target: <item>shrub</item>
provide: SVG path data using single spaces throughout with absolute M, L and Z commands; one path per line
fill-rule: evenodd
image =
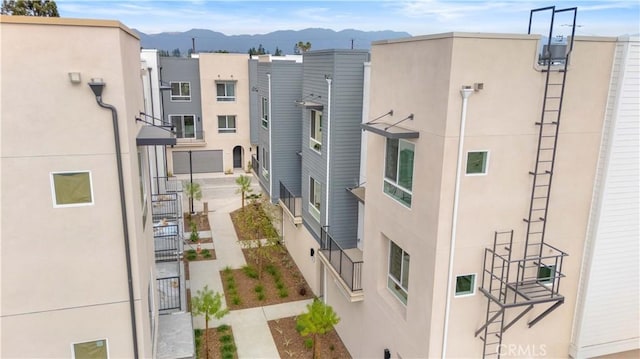
M 233 339 L 231 335 L 227 334 L 220 337 L 220 342 L 225 343 L 229 343 L 233 341 Z
M 232 270 L 230 266 L 226 266 L 223 270 L 223 273 L 226 275 L 230 275 L 232 274 Z
M 257 279 L 258 278 L 258 274 L 257 270 L 253 267 L 248 265 L 245 265 L 242 269 L 245 274 L 246 275 L 251 278 L 253 279 Z
M 284 289 L 285 287 L 283 283 L 281 282 L 277 282 L 276 285 L 277 289 L 280 290 Z
M 309 349 L 313 348 L 313 339 L 311 338 L 307 338 L 304 340 L 304 344 L 307 349 Z
M 218 327 L 215 329 L 219 332 L 225 332 L 230 329 L 229 325 L 223 324 Z
M 265 294 L 261 292 L 259 292 L 257 297 L 259 301 L 260 300 L 261 301 L 265 299 Z
M 230 352 L 232 353 L 236 351 L 235 345 L 230 343 L 231 344 L 226 344 L 222 345 L 221 350 L 221 351 L 226 352 Z
M 234 359 L 235 357 L 234 352 L 222 352 L 222 359 Z
M 235 305 L 240 305 L 242 303 L 240 297 L 236 295 L 235 294 L 232 298 L 232 303 Z
M 284 298 L 288 297 L 288 292 L 286 288 L 283 288 L 278 291 L 279 292 L 279 296 L 282 298 Z
M 264 289 L 265 288 L 261 285 L 259 284 L 254 287 L 254 291 L 257 293 L 263 293 Z
M 201 251 L 201 255 L 205 258 L 211 258 L 212 256 L 212 254 L 210 250 L 208 249 L 202 249 Z
M 188 252 L 187 250 L 186 256 L 187 260 L 191 261 L 196 259 L 197 257 L 197 252 L 194 250 L 189 250 Z
M 273 276 L 277 276 L 275 275 L 280 273 L 278 273 L 278 269 L 272 264 L 270 264 L 265 267 L 267 268 L 265 268 L 268 273 Z

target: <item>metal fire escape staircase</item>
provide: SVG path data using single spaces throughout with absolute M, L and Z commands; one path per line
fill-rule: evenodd
M 545 65 L 541 72 L 545 77 L 544 93 L 540 121 L 534 124 L 539 128 L 535 164 L 533 170 L 529 172 L 532 178 L 532 187 L 528 214 L 524 221 L 527 225 L 522 259 L 513 259 L 512 253 L 514 249 L 513 230 L 504 232 L 495 232 L 493 247 L 485 249 L 481 291 L 487 298 L 487 306 L 485 322 L 475 333 L 483 342 L 483 358 L 500 358 L 501 354 L 500 350 L 505 332 L 538 304 L 550 305 L 527 324 L 530 328 L 565 302 L 559 291 L 563 260 L 568 254 L 544 242 L 545 235 L 560 123 L 568 63 L 573 45 L 577 8 L 557 9 L 554 6 L 531 10 L 528 33 L 531 33 L 531 20 L 534 14 L 543 11 L 551 11 L 551 19 L 547 44 L 544 48 L 539 64 Z M 552 56 L 552 43 L 555 15 L 562 12 L 573 12 L 573 23 L 569 40 L 562 58 Z M 514 317 L 506 318 L 507 310 L 512 308 L 519 313 Z

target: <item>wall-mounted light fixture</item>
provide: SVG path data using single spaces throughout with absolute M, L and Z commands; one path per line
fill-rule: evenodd
M 390 359 L 391 357 L 390 350 L 388 349 L 384 349 L 384 359 Z
M 314 257 L 315 253 L 315 252 L 314 248 L 310 248 L 310 256 L 313 257 Z
M 72 84 L 80 84 L 81 82 L 81 73 L 79 72 L 69 72 L 68 75 L 69 79 Z

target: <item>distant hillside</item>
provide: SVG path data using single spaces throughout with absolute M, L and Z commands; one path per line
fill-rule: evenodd
M 256 35 L 226 35 L 215 31 L 200 29 L 194 29 L 184 32 L 171 32 L 149 35 L 136 30 L 140 35 L 142 48 L 155 48 L 171 52 L 174 49 L 179 48 L 184 55 L 192 45 L 192 38 L 194 38 L 197 52 L 224 50 L 237 53 L 247 53 L 250 48 L 257 48 L 261 44 L 267 52 L 274 53 L 277 46 L 285 54 L 292 54 L 294 50 L 294 45 L 300 41 L 312 43 L 312 50 L 328 49 L 332 48 L 341 49 L 351 48 L 351 40 L 355 49 L 369 49 L 372 41 L 412 36 L 406 32 L 384 31 L 375 31 L 343 30 L 338 32 L 327 29 L 311 28 L 297 31 L 289 30 L 277 31 L 266 34 Z

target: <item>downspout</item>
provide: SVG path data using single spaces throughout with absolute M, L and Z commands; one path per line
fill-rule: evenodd
M 136 315 L 135 311 L 133 287 L 131 257 L 128 225 L 125 201 L 125 194 L 120 143 L 117 110 L 113 105 L 107 104 L 102 101 L 102 91 L 105 85 L 101 80 L 93 79 L 89 85 L 94 92 L 98 106 L 111 110 L 114 135 L 114 139 L 118 174 L 119 190 L 124 243 L 128 285 L 128 292 L 132 331 L 133 350 L 135 359 L 139 359 L 136 323 Z
M 331 90 L 332 80 L 330 76 L 326 74 L 325 79 L 326 79 L 328 88 L 327 89 L 327 117 L 326 121 L 327 125 L 327 142 L 326 146 L 327 160 L 326 170 L 325 207 L 325 221 L 324 225 L 329 227 L 329 196 L 330 188 L 329 184 L 330 174 L 330 144 L 331 130 L 330 128 L 331 122 L 330 118 L 331 114 Z
M 453 286 L 453 270 L 455 250 L 457 226 L 459 200 L 460 184 L 462 171 L 463 155 L 464 139 L 466 123 L 468 98 L 473 93 L 473 89 L 465 86 L 461 89 L 460 93 L 462 97 L 462 106 L 459 139 L 456 173 L 454 195 L 454 199 L 452 216 L 451 233 L 449 261 L 447 280 L 447 298 L 446 302 L 443 334 L 442 351 L 441 359 L 445 359 L 447 347 L 449 319 Z
M 154 124 L 156 123 L 154 107 L 153 85 L 152 76 L 152 67 L 148 67 L 149 83 L 149 88 L 151 107 L 151 113 Z M 159 181 L 160 173 L 159 175 L 158 154 L 158 146 L 153 146 L 154 157 L 155 161 L 156 191 L 159 195 L 160 191 Z M 162 123 L 158 124 L 162 126 Z
M 273 201 L 273 178 L 272 147 L 272 133 L 273 119 L 271 115 L 272 110 L 271 101 L 271 74 L 267 72 L 268 86 L 268 118 L 269 116 L 268 124 L 269 146 L 269 157 L 268 161 L 269 165 L 269 196 L 271 197 L 271 201 Z

